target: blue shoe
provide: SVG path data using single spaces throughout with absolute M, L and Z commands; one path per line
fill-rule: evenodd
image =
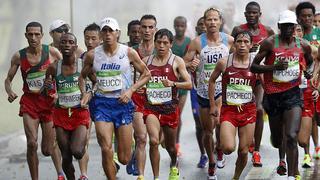
M 134 157 L 132 165 L 133 170 L 132 175 L 134 176 L 138 176 L 139 174 L 138 166 L 137 161 Z
M 134 163 L 135 157 L 134 159 L 134 154 L 132 154 L 132 156 L 130 160 L 126 166 L 127 175 L 128 174 L 130 175 L 133 174 L 134 170 Z
M 207 165 L 208 161 L 208 157 L 205 155 L 201 155 L 199 162 L 197 165 L 198 168 L 205 168 Z

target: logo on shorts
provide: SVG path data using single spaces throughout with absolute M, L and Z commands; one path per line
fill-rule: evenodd
M 247 117 L 247 121 L 249 121 L 254 117 L 252 116 L 248 118 Z

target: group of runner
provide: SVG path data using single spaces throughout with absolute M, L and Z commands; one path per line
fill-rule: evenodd
M 263 167 L 259 150 L 262 136 L 264 113 L 268 114 L 272 145 L 279 149 L 279 165 L 276 172 L 280 175 L 288 175 L 288 179 L 300 179 L 298 168 L 298 144 L 306 150 L 302 165 L 305 169 L 311 167 L 309 142 L 311 134 L 315 145 L 314 158 L 320 159 L 317 123 L 320 111 L 318 80 L 319 80 L 320 40 L 319 17 L 312 2 L 303 2 L 298 4 L 295 12 L 287 10 L 280 13 L 278 21 L 279 34 L 275 34 L 271 28 L 260 23 L 261 9 L 257 1 L 247 3 L 244 14 L 247 22 L 233 28 L 231 35 L 221 32 L 223 22 L 228 20 L 218 8 L 208 8 L 197 22 L 196 28 L 197 37 L 192 40 L 186 36 L 187 19 L 180 15 L 173 20 L 175 35 L 168 29 L 158 29 L 156 16 L 148 14 L 128 24 L 129 41 L 126 45 L 119 43 L 120 28 L 116 19 L 109 17 L 102 19 L 99 25 L 94 23 L 87 26 L 84 31 L 86 51 L 78 47 L 76 36 L 70 32 L 70 26 L 62 20 L 53 21 L 49 29 L 53 42 L 49 45 L 42 45 L 43 32 L 41 23 L 35 22 L 27 23 L 25 35 L 29 46 L 20 50 L 13 55 L 5 84 L 9 102 L 13 102 L 18 96 L 10 86 L 19 66 L 22 73 L 24 93 L 21 98 L 19 115 L 23 117 L 23 121 L 27 142 L 27 160 L 32 180 L 39 180 L 38 173 L 37 140 L 39 124 L 42 129 L 41 151 L 44 155 L 52 157 L 57 172 L 58 180 L 75 179 L 75 171 L 72 161 L 73 157 L 78 160 L 81 174 L 79 180 L 88 180 L 87 169 L 89 159 L 88 146 L 92 121 L 94 122 L 98 143 L 101 149 L 103 170 L 109 180 L 116 179 L 116 174 L 120 167 L 118 163 L 125 164 L 127 173 L 137 176 L 137 180 L 143 180 L 146 160 L 146 143 L 149 138 L 149 153 L 154 179 L 160 179 L 160 154 L 158 148 L 160 144 L 166 149 L 171 159 L 169 173 L 169 180 L 179 179 L 180 173 L 178 158 L 183 153 L 179 143 L 182 124 L 181 115 L 189 89 L 200 155 L 197 167 L 202 168 L 208 167 L 207 179 L 217 179 L 217 168 L 225 167 L 225 156 L 236 150 L 238 155 L 233 179 L 239 179 L 248 159 L 248 151 L 252 153 L 252 166 Z M 239 140 L 236 149 L 236 135 L 237 131 Z M 117 142 L 113 146 L 113 136 Z M 114 152 L 118 156 L 114 160 Z

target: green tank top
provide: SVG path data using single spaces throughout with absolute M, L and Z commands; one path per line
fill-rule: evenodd
M 318 48 L 320 45 L 320 29 L 315 27 L 313 28 L 311 33 L 307 34 L 306 34 L 302 37 L 311 43 L 310 44 L 316 48 Z
M 176 44 L 176 42 L 174 41 L 171 49 L 173 53 L 173 54 L 178 55 L 178 56 L 183 58 L 183 57 L 185 54 L 187 50 L 187 46 L 190 44 L 191 40 L 189 37 L 185 37 L 184 42 L 180 45 Z
M 61 59 L 58 63 L 57 70 L 57 75 L 55 79 L 57 87 L 58 99 L 56 105 L 57 107 L 68 108 L 75 108 L 80 107 L 81 93 L 78 82 L 78 78 L 79 78 L 82 67 L 82 63 L 81 59 L 77 59 L 77 71 L 73 74 L 69 76 L 65 76 L 61 73 L 62 61 Z

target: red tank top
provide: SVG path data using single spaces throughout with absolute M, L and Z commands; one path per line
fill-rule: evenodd
M 178 79 L 174 73 L 173 66 L 175 55 L 171 54 L 167 62 L 164 66 L 156 66 L 152 64 L 154 57 L 153 55 L 150 56 L 147 62 L 147 66 L 151 73 L 151 78 L 147 84 L 146 93 L 147 100 L 146 103 L 146 108 L 161 113 L 165 114 L 169 114 L 175 111 L 175 107 L 178 105 L 177 88 L 175 87 L 166 87 L 163 85 L 161 80 L 166 79 L 170 80 L 171 81 L 177 82 Z
M 271 65 L 275 64 L 280 61 L 289 61 L 289 67 L 285 70 L 280 71 L 276 71 L 264 73 L 264 88 L 266 93 L 269 94 L 278 93 L 286 91 L 294 87 L 299 86 L 301 79 L 301 71 L 305 68 L 305 64 L 304 55 L 300 43 L 300 39 L 295 38 L 295 47 L 288 49 L 279 46 L 279 39 L 278 35 L 275 35 L 275 44 L 270 56 L 265 60 L 265 65 Z
M 259 23 L 259 25 L 258 23 L 259 29 L 260 31 L 258 35 L 254 35 L 252 36 L 252 40 L 253 44 L 261 44 L 261 42 L 269 36 L 269 35 L 264 25 L 263 25 Z M 243 24 L 239 26 L 241 27 L 241 29 L 249 31 L 250 30 L 248 26 L 248 24 Z
M 253 60 L 254 56 L 250 54 L 249 57 L 249 63 L 247 68 L 238 68 L 233 65 L 234 55 L 235 54 L 230 54 L 228 57 L 226 69 L 222 76 L 222 100 L 224 105 L 238 105 L 236 106 L 244 105 L 246 104 L 255 102 L 254 93 L 253 95 L 253 90 L 255 86 L 257 78 L 256 79 L 256 74 L 250 72 L 250 66 Z
M 19 51 L 20 57 L 20 64 L 21 64 L 20 68 L 22 76 L 23 82 L 23 92 L 26 93 L 39 93 L 40 89 L 43 87 L 45 75 L 46 71 L 50 64 L 49 53 L 49 46 L 47 45 L 42 45 L 42 49 L 40 62 L 37 65 L 33 66 L 28 61 L 26 53 L 27 49 L 25 48 Z

